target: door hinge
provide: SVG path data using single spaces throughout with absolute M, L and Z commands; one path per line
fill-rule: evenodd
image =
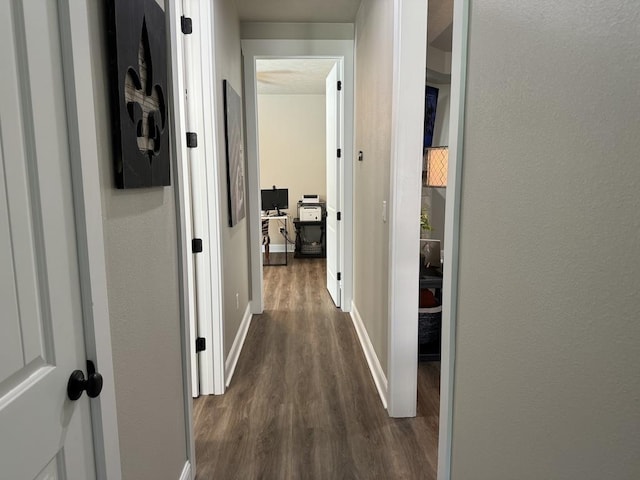
M 338 272 L 337 275 L 337 280 L 340 281 L 341 281 L 341 272 Z
M 337 81 L 337 90 L 340 91 L 342 90 L 342 83 L 341 81 Z
M 341 221 L 341 212 L 339 212 L 341 211 L 337 212 L 337 221 Z
M 186 133 L 187 147 L 190 148 L 196 148 L 197 146 L 197 134 L 194 132 L 188 132 Z
M 337 158 L 341 158 L 341 153 L 342 153 L 340 148 L 338 148 L 337 151 Z
M 181 29 L 183 34 L 192 34 L 193 29 L 192 24 L 192 19 L 183 15 L 182 17 L 181 15 Z
M 193 240 L 192 238 L 192 253 L 201 253 L 203 250 L 203 244 L 202 239 L 198 238 L 194 238 Z
M 195 347 L 196 349 L 196 353 L 207 350 L 206 349 L 206 339 L 203 337 L 200 337 L 196 338 L 196 343 Z

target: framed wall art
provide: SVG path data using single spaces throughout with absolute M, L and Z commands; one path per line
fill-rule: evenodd
M 229 217 L 229 226 L 233 227 L 245 217 L 246 207 L 243 131 L 242 118 L 242 104 L 241 99 L 226 79 L 223 83 L 224 95 L 224 107 L 225 139 L 227 170 L 227 182 Z
M 110 59 L 110 75 L 115 183 L 118 188 L 134 188 L 170 185 L 170 166 L 168 118 L 165 13 L 155 0 L 108 0 Z
M 431 147 L 433 143 L 433 139 L 436 115 L 436 111 L 438 98 L 439 89 L 431 86 L 426 86 L 425 101 L 425 110 L 424 133 L 424 140 L 423 147 L 426 148 Z

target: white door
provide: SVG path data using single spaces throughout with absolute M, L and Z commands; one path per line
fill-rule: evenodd
M 77 401 L 68 400 L 66 388 L 70 374 L 78 368 L 86 373 L 86 366 L 75 228 L 70 175 L 69 148 L 57 2 L 46 0 L 0 1 L 0 225 L 0 478 L 13 480 L 30 479 L 93 479 L 95 474 L 89 400 L 85 394 Z
M 326 214 L 326 254 L 327 288 L 336 306 L 341 308 L 341 283 L 339 279 L 340 265 L 340 254 L 339 243 L 341 222 L 337 219 L 340 212 L 340 162 L 343 158 L 338 158 L 338 151 L 341 147 L 340 128 L 340 93 L 337 86 L 339 78 L 340 80 L 337 61 L 326 78 Z

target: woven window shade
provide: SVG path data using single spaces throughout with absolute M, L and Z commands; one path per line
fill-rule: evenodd
M 448 165 L 448 146 L 443 146 L 441 147 L 434 147 L 426 148 L 423 161 L 423 185 L 429 187 L 446 187 L 447 183 Z

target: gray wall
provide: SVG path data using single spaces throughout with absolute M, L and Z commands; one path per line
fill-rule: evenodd
M 102 2 L 89 4 L 93 78 L 95 91 L 96 129 L 98 136 L 106 262 L 120 447 L 123 479 L 178 479 L 186 460 L 185 408 L 183 394 L 175 201 L 173 187 L 126 190 L 115 190 L 112 169 L 112 158 L 105 20 Z
M 640 376 L 637 369 L 640 356 L 640 196 L 638 192 L 640 139 L 640 39 L 638 3 L 634 0 L 603 0 L 593 3 L 546 0 L 511 2 L 489 0 L 471 3 L 460 239 L 459 292 L 453 419 L 452 479 L 548 479 L 640 479 Z
M 356 75 L 355 124 L 355 151 L 364 151 L 364 162 L 355 162 L 354 185 L 354 304 L 362 319 L 383 370 L 387 373 L 388 325 L 389 229 L 382 219 L 382 203 L 389 200 L 390 176 L 392 72 L 393 2 L 389 0 L 363 0 L 356 21 L 356 72 L 367 72 Z
M 247 217 L 233 227 L 229 227 L 227 189 L 226 174 L 227 176 L 225 147 L 224 124 L 223 79 L 228 80 L 235 91 L 242 97 L 241 57 L 240 40 L 240 26 L 234 0 L 214 0 L 215 61 L 216 75 L 215 81 L 217 108 L 215 113 L 218 130 L 219 188 L 220 195 L 219 202 L 222 211 L 220 228 L 222 241 L 222 247 L 224 330 L 224 354 L 226 359 L 230 351 L 249 301 L 249 253 Z M 239 307 L 236 309 L 236 293 L 239 300 Z M 245 162 L 245 174 L 248 169 Z

